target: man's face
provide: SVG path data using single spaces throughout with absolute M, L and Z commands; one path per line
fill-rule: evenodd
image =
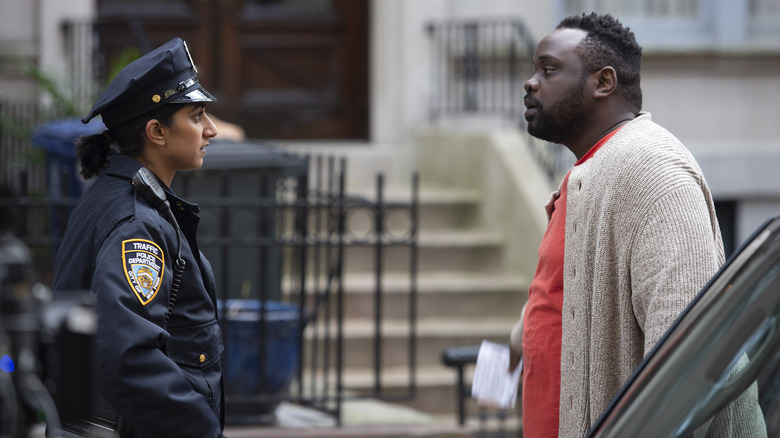
M 586 35 L 585 31 L 573 29 L 559 29 L 544 38 L 539 44 L 533 60 L 535 71 L 533 75 L 524 85 L 526 92 L 524 103 L 527 108 L 525 118 L 528 124 L 528 132 L 535 137 L 555 143 L 566 144 L 577 136 L 585 122 L 584 95 L 585 81 L 580 60 L 575 52 L 577 46 Z

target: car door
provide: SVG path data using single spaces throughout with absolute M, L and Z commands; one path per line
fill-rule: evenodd
M 780 436 L 780 215 L 766 222 L 719 271 L 702 290 L 637 369 L 588 434 L 587 437 L 666 437 L 689 436 Z

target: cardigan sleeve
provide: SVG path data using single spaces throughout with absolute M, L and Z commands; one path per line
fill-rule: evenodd
M 722 261 L 722 247 L 717 236 L 713 235 L 712 217 L 702 190 L 698 184 L 683 184 L 667 192 L 651 204 L 641 219 L 640 230 L 632 243 L 630 264 L 632 303 L 637 322 L 644 334 L 644 354 L 648 353 L 659 339 L 717 270 Z

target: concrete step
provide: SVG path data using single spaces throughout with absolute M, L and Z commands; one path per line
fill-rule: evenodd
M 440 364 L 420 366 L 416 368 L 414 375 L 415 389 L 413 393 L 408 392 L 411 377 L 410 370 L 406 367 L 395 367 L 383 369 L 380 377 L 379 390 L 384 400 L 431 414 L 443 414 L 456 412 L 456 372 Z M 372 397 L 380 398 L 375 392 L 375 378 L 373 370 L 369 368 L 357 368 L 349 367 L 344 370 L 343 379 L 343 384 L 347 391 L 357 396 Z M 469 380 L 473 371 L 469 371 Z
M 417 278 L 417 288 L 416 313 L 419 319 L 444 315 L 454 318 L 461 317 L 466 318 L 481 317 L 487 315 L 498 318 L 506 317 L 517 318 L 522 305 L 522 299 L 528 288 L 528 280 L 518 277 L 500 276 L 478 273 L 470 275 L 455 272 L 424 273 Z M 344 283 L 346 296 L 344 304 L 346 317 L 375 315 L 376 279 L 371 274 L 346 276 Z M 409 299 L 410 280 L 408 275 L 387 275 L 382 278 L 382 316 L 388 318 L 406 317 L 410 314 Z
M 281 403 L 275 412 L 276 420 L 272 425 L 259 425 L 227 426 L 224 433 L 231 438 L 299 438 L 303 437 L 332 438 L 344 438 L 348 437 L 363 438 L 397 438 L 401 437 L 434 438 L 477 437 L 483 438 L 494 437 L 520 437 L 521 417 L 518 411 L 498 412 L 491 409 L 478 408 L 467 410 L 466 422 L 462 427 L 456 414 L 429 414 L 396 404 L 374 399 L 343 400 L 341 426 L 338 426 L 334 417 L 314 409 L 286 402 Z M 45 436 L 42 431 L 36 437 Z
M 476 190 L 440 190 L 423 190 L 418 200 L 418 230 L 449 230 L 474 228 L 478 222 L 482 195 Z M 347 198 L 351 201 L 346 218 L 346 228 L 351 236 L 368 236 L 375 227 L 375 215 L 376 211 L 373 207 L 376 202 L 376 194 L 350 193 Z M 385 225 L 392 234 L 408 234 L 411 227 L 412 219 L 410 208 L 412 200 L 411 194 L 395 191 L 385 194 L 383 201 L 383 209 L 386 214 Z M 308 212 L 308 223 L 309 231 L 319 230 L 323 232 L 335 228 L 336 209 L 311 207 Z M 295 217 L 293 209 L 282 214 L 281 219 L 286 225 L 283 229 L 291 229 Z M 361 198 L 368 202 L 361 203 Z
M 474 227 L 477 223 L 479 210 L 482 200 L 482 195 L 479 191 L 471 189 L 462 189 L 422 188 L 419 194 L 418 204 L 419 208 L 419 229 L 425 230 L 448 229 L 462 229 Z M 411 194 L 407 191 L 395 189 L 390 189 L 384 195 L 383 201 L 391 205 L 398 204 L 411 203 Z M 355 195 L 371 200 L 375 200 L 377 195 L 359 192 Z
M 516 318 L 491 319 L 426 318 L 417 322 L 414 328 L 417 335 L 413 344 L 410 336 L 412 329 L 408 320 L 395 320 L 381 321 L 381 346 L 380 357 L 376 358 L 376 328 L 372 319 L 349 319 L 344 323 L 343 362 L 345 367 L 372 369 L 378 358 L 384 368 L 401 367 L 408 367 L 412 359 L 413 351 L 415 363 L 420 366 L 438 365 L 442 363 L 441 356 L 445 349 L 452 346 L 467 345 L 478 345 L 485 339 L 499 343 L 507 343 L 512 326 L 516 323 Z M 305 346 L 306 364 L 310 363 L 313 357 L 334 359 L 336 346 L 334 340 L 326 347 L 322 339 L 313 337 L 315 332 L 311 327 L 307 333 L 307 342 Z M 335 326 L 329 332 L 335 336 Z M 326 355 L 325 348 L 330 348 L 330 353 Z
M 500 272 L 503 267 L 502 262 L 505 238 L 500 233 L 477 229 L 465 229 L 463 230 L 445 230 L 421 231 L 417 239 L 418 272 L 454 271 L 459 272 Z M 376 243 L 367 237 L 359 234 L 347 236 L 344 242 L 344 274 L 375 272 L 378 258 Z M 411 264 L 411 248 L 409 244 L 409 236 L 393 235 L 390 241 L 383 242 L 381 256 L 384 273 L 409 272 Z M 306 264 L 309 273 L 313 273 L 317 270 L 323 272 L 335 262 L 338 242 L 332 241 L 329 246 L 312 247 L 308 250 Z M 289 272 L 284 272 L 282 276 L 289 276 Z
M 528 289 L 529 279 L 505 275 L 467 274 L 457 272 L 422 273 L 416 280 L 417 299 L 415 311 L 418 319 L 443 315 L 466 318 L 487 315 L 500 318 L 504 317 L 515 318 L 519 316 L 522 300 Z M 345 276 L 343 285 L 344 293 L 344 318 L 364 318 L 375 314 L 377 288 L 375 275 L 370 273 L 356 273 Z M 411 287 L 411 277 L 407 274 L 395 273 L 387 274 L 383 273 L 381 280 L 381 293 L 383 297 L 381 304 L 383 318 L 404 318 L 410 316 L 409 294 Z M 298 302 L 297 294 L 291 293 L 291 284 L 285 284 L 284 289 L 290 301 Z M 311 293 L 306 302 L 313 303 L 315 286 L 312 282 L 307 289 Z M 330 301 L 331 307 L 331 315 L 336 315 L 336 301 L 334 296 Z M 317 291 L 324 294 L 325 286 L 324 281 Z
M 424 230 L 469 229 L 475 227 L 478 222 L 479 208 L 482 201 L 482 196 L 477 190 L 436 190 L 426 189 L 421 194 L 419 205 L 419 229 Z
M 402 406 L 373 399 L 345 400 L 342 405 L 342 423 L 339 428 L 334 417 L 313 409 L 289 403 L 282 403 L 276 410 L 276 420 L 274 424 L 262 426 L 230 426 L 225 429 L 225 435 L 234 438 L 299 438 L 306 437 L 329 438 L 395 438 L 406 437 L 429 438 L 449 438 L 473 436 L 469 427 L 460 427 L 452 418 L 444 416 L 440 417 L 430 415 Z
M 475 229 L 454 231 L 422 231 L 418 237 L 418 272 L 438 272 L 442 271 L 494 273 L 502 271 L 503 236 L 494 232 Z M 354 246 L 346 248 L 344 266 L 346 273 L 375 272 L 377 261 L 376 249 L 372 246 Z M 409 246 L 390 246 L 384 248 L 381 254 L 383 273 L 408 272 L 411 264 L 410 258 L 411 252 Z
M 409 376 L 408 368 L 392 368 L 383 370 L 380 389 L 387 401 L 432 415 L 453 415 L 457 413 L 458 405 L 457 370 L 443 365 L 418 366 L 415 375 L 416 390 L 410 400 L 403 397 L 408 394 Z M 374 394 L 374 377 L 371 370 L 359 369 L 346 369 L 344 375 L 344 386 L 350 391 L 368 396 Z M 467 415 L 476 414 L 482 409 L 471 397 L 467 395 L 465 407 Z M 464 383 L 470 384 L 473 373 L 473 365 L 465 368 Z M 507 413 L 517 412 L 518 405 Z M 468 394 L 471 386 L 465 386 Z
M 519 397 L 514 408 L 501 409 L 477 405 L 475 400 L 468 398 L 464 407 L 464 422 L 461 426 L 458 414 L 429 414 L 437 424 L 446 425 L 456 424 L 472 437 L 483 438 L 522 438 L 522 415 Z
M 409 327 L 410 249 L 404 246 L 384 247 L 382 254 L 382 336 L 380 393 L 389 396 L 385 401 L 429 414 L 451 418 L 450 424 L 457 424 L 457 371 L 442 364 L 441 355 L 448 346 L 477 345 L 484 339 L 506 344 L 511 328 L 519 316 L 530 279 L 511 277 L 503 263 L 505 235 L 478 228 L 482 194 L 475 190 L 424 189 L 420 191 L 419 208 L 417 299 L 416 312 L 418 319 L 414 329 L 417 336 L 415 345 L 409 343 Z M 375 330 L 374 325 L 377 257 L 374 246 L 347 247 L 344 262 L 344 308 L 346 319 L 344 329 L 344 388 L 357 397 L 372 397 L 374 392 Z M 372 211 L 357 209 L 348 218 L 351 239 L 370 239 L 373 223 Z M 407 209 L 390 207 L 385 223 L 392 237 L 403 238 L 408 236 L 411 218 Z M 384 195 L 384 202 L 408 203 L 411 199 L 409 191 L 389 189 Z M 411 376 L 409 366 L 411 345 L 414 345 L 416 368 L 413 381 L 416 386 L 414 394 L 408 394 Z M 475 413 L 480 410 L 470 398 L 466 402 L 467 411 Z M 466 382 L 470 382 L 472 367 L 466 367 Z M 476 430 L 472 420 L 465 430 Z M 373 199 L 373 193 L 362 193 L 366 198 Z M 323 357 L 320 343 L 318 357 Z

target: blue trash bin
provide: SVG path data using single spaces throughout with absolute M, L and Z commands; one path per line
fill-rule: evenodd
M 268 423 L 273 421 L 275 409 L 288 392 L 290 385 L 298 370 L 300 361 L 299 342 L 301 313 L 297 304 L 275 301 L 262 301 L 263 318 L 261 323 L 261 301 L 250 299 L 228 299 L 222 309 L 222 324 L 224 328 L 226 356 L 224 362 L 224 381 L 227 406 L 226 415 L 229 423 L 240 424 L 253 424 Z M 251 396 L 260 396 L 256 402 L 251 402 Z M 265 337 L 264 343 L 260 338 L 261 332 Z M 261 345 L 265 346 L 264 351 L 260 352 Z
M 80 197 L 83 191 L 84 183 L 78 176 L 75 143 L 78 138 L 103 132 L 106 128 L 99 118 L 91 120 L 88 124 L 84 124 L 77 118 L 67 118 L 46 123 L 36 128 L 31 137 L 33 145 L 45 152 L 47 164 L 47 181 L 48 195 L 55 198 L 64 197 Z
M 83 124 L 78 118 L 67 118 L 46 123 L 36 128 L 32 135 L 31 139 L 34 146 L 44 151 L 46 159 L 47 196 L 54 201 L 66 198 L 80 198 L 87 184 L 78 174 L 78 163 L 75 152 L 75 143 L 78 137 L 102 133 L 106 128 L 99 118 L 91 120 L 88 124 Z M 58 215 L 53 213 L 51 217 L 52 230 L 55 235 L 63 233 L 65 224 Z M 73 211 L 71 206 L 68 212 Z

